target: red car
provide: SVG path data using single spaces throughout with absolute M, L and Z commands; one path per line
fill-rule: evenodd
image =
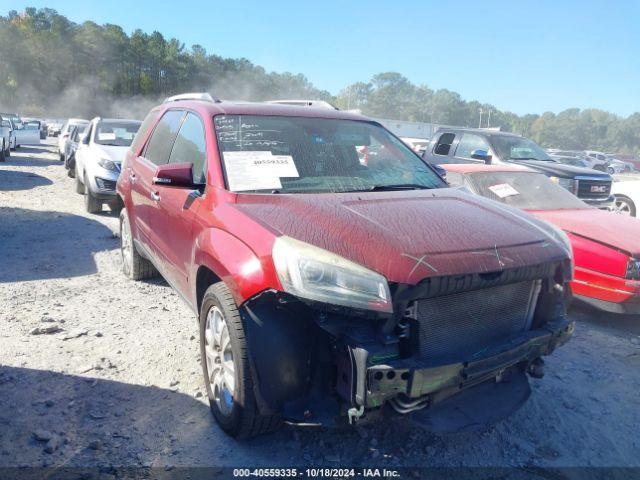
M 468 401 L 476 395 L 492 395 L 516 409 L 530 393 L 527 374 L 538 378 L 543 374 L 542 359 L 570 337 L 574 323 L 566 318 L 564 289 L 572 274 L 569 241 L 552 226 L 449 188 L 439 175 L 381 125 L 358 115 L 332 109 L 271 104 L 220 102 L 206 95 L 187 95 L 168 99 L 149 113 L 126 156 L 116 188 L 121 201 L 121 246 L 124 274 L 138 280 L 160 272 L 198 316 L 203 373 L 212 411 L 221 427 L 232 436 L 247 437 L 275 429 L 283 418 L 296 422 L 323 423 L 338 417 L 354 422 L 375 417 L 383 408 L 396 413 L 437 412 L 439 403 Z M 364 166 L 357 153 L 364 145 L 377 151 Z M 472 405 L 466 418 L 489 413 Z
M 444 166 L 448 172 L 447 179 L 451 185 L 463 185 L 475 193 L 511 206 L 520 208 L 564 230 L 570 238 L 575 260 L 575 277 L 571 285 L 574 297 L 580 300 L 607 311 L 619 313 L 640 314 L 640 219 L 616 215 L 610 212 L 590 207 L 544 176 L 535 172 L 517 167 L 457 164 Z

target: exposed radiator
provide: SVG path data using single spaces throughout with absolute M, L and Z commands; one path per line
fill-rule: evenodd
M 451 294 L 439 297 L 417 300 L 416 313 L 419 332 L 419 353 L 422 358 L 436 363 L 469 360 L 481 357 L 483 350 L 514 334 L 529 330 L 540 288 L 541 280 L 534 280 Z

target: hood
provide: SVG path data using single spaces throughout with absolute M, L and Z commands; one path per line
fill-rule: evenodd
M 568 178 L 572 178 L 579 176 L 602 177 L 604 180 L 611 179 L 610 175 L 604 172 L 592 169 L 573 166 L 553 161 L 520 160 L 522 161 L 512 161 L 512 163 L 524 165 L 547 174 Z
M 489 200 L 452 189 L 332 194 L 274 195 L 239 195 L 235 208 L 272 231 L 276 235 L 286 235 L 335 253 L 383 274 L 391 282 L 414 284 L 427 277 L 497 271 L 567 258 L 568 254 L 563 245 L 557 241 L 550 227 L 521 211 L 502 206 Z
M 113 146 L 93 144 L 94 151 L 100 156 L 104 158 L 107 158 L 116 163 L 122 163 L 122 162 L 129 147 L 123 146 Z
M 531 213 L 557 226 L 566 232 L 600 243 L 625 252 L 636 258 L 640 258 L 640 219 L 625 216 L 594 208 L 574 210 L 538 211 Z

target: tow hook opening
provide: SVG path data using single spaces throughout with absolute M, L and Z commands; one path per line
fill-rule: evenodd
M 540 379 L 544 377 L 544 362 L 542 358 L 537 358 L 528 366 L 527 373 L 533 378 Z

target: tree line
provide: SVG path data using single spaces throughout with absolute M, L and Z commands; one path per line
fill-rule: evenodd
M 558 113 L 518 115 L 481 102 L 464 100 L 458 93 L 445 89 L 434 90 L 425 85 L 415 85 L 399 73 L 391 72 L 377 74 L 367 82 L 358 82 L 348 86 L 335 95 L 317 88 L 302 74 L 268 72 L 244 58 L 234 59 L 208 53 L 200 44 L 187 47 L 176 38 L 167 39 L 158 31 L 148 34 L 138 29 L 128 35 L 120 26 L 111 24 L 99 25 L 89 20 L 78 25 L 52 9 L 27 8 L 24 12 L 11 11 L 0 19 L 0 108 L 20 111 L 24 115 L 53 116 L 125 116 L 142 117 L 150 107 L 168 95 L 188 91 L 210 91 L 223 98 L 258 101 L 281 98 L 309 98 L 325 100 L 343 109 L 360 109 L 364 115 L 401 120 L 474 127 L 478 125 L 496 127 L 532 138 L 543 146 L 567 149 L 592 149 L 624 153 L 640 154 L 640 112 L 625 118 L 599 109 L 568 109 Z

